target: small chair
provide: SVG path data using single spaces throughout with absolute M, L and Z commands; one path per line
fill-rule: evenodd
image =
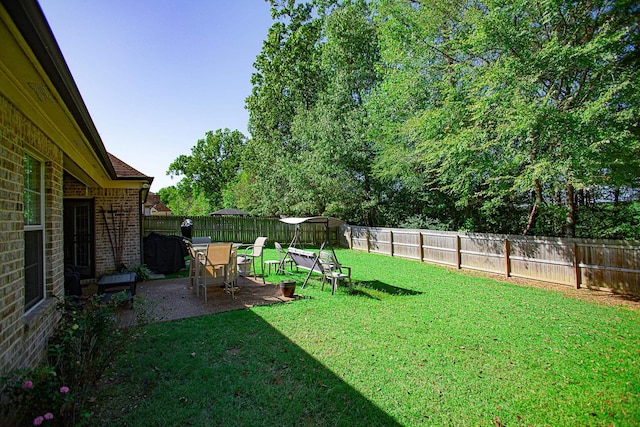
M 280 243 L 276 242 L 274 244 L 276 248 L 276 254 L 279 258 L 277 260 L 273 259 L 268 260 L 263 263 L 269 267 L 269 274 L 271 274 L 271 267 L 272 265 L 276 266 L 276 273 L 283 273 L 287 270 L 285 268 L 288 263 L 289 265 L 289 270 L 293 270 L 293 265 L 295 265 L 295 261 L 287 254 Z
M 230 276 L 230 268 L 232 243 L 214 243 L 207 246 L 206 253 L 199 253 L 200 264 L 199 267 L 202 271 L 203 280 L 197 282 L 197 293 L 199 296 L 199 288 L 202 287 L 204 291 L 205 302 L 207 302 L 207 285 L 224 285 L 225 289 L 231 293 L 234 299 L 233 287 L 229 280 Z
M 351 274 L 351 268 L 343 265 L 339 264 L 333 253 L 324 250 L 319 253 L 318 262 L 323 272 L 322 289 L 324 289 L 325 280 L 331 281 L 332 291 L 332 295 L 335 294 L 339 280 L 349 280 L 350 288 L 352 287 Z
M 267 237 L 257 237 L 253 245 L 244 245 L 239 247 L 238 254 L 238 260 L 244 260 L 243 263 L 249 263 L 249 275 L 253 271 L 254 280 L 257 276 L 255 261 L 258 257 L 260 260 L 260 264 L 262 273 L 263 283 L 266 283 L 264 275 L 264 265 L 263 250 L 267 240 Z M 241 254 L 241 250 L 243 251 Z
M 276 267 L 276 274 L 280 272 L 280 266 L 281 262 L 278 258 L 278 260 L 268 260 L 264 261 L 264 266 L 268 267 L 268 274 L 271 274 L 271 269 L 272 265 Z

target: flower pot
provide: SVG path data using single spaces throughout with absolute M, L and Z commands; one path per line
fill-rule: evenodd
M 281 292 L 284 297 L 291 298 L 293 297 L 295 292 L 296 282 L 293 280 L 284 280 L 279 283 Z

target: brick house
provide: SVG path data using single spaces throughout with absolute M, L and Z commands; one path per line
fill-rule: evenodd
M 143 207 L 143 212 L 145 216 L 172 216 L 173 214 L 171 210 L 160 200 L 160 195 L 149 192 L 146 202 Z
M 33 366 L 41 360 L 57 318 L 55 307 L 56 297 L 64 295 L 64 266 L 70 263 L 80 272 L 84 280 L 91 281 L 105 273 L 114 271 L 119 264 L 132 265 L 141 263 L 141 208 L 153 178 L 146 176 L 107 152 L 92 121 L 44 15 L 36 0 L 0 0 L 0 142 L 0 254 L 2 265 L 0 272 L 0 374 L 16 368 Z

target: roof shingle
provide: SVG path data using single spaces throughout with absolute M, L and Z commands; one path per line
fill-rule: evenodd
M 115 171 L 118 178 L 150 178 L 110 153 L 108 153 L 110 159 Z

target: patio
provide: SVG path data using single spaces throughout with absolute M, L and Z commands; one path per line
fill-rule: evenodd
M 157 322 L 177 320 L 235 310 L 243 309 L 261 305 L 292 301 L 296 299 L 283 297 L 279 287 L 269 283 L 263 284 L 261 278 L 255 280 L 251 277 L 242 277 L 239 284 L 239 288 L 235 293 L 235 299 L 225 293 L 223 288 L 213 287 L 208 289 L 208 300 L 206 304 L 202 295 L 198 296 L 193 291 L 188 277 L 183 278 L 163 279 L 145 281 L 137 285 L 137 295 L 142 298 L 147 306 L 151 321 Z M 128 323 L 135 312 L 135 304 L 134 310 L 124 309 L 119 312 L 123 315 L 123 322 Z M 85 289 L 84 294 L 92 293 L 90 289 Z

